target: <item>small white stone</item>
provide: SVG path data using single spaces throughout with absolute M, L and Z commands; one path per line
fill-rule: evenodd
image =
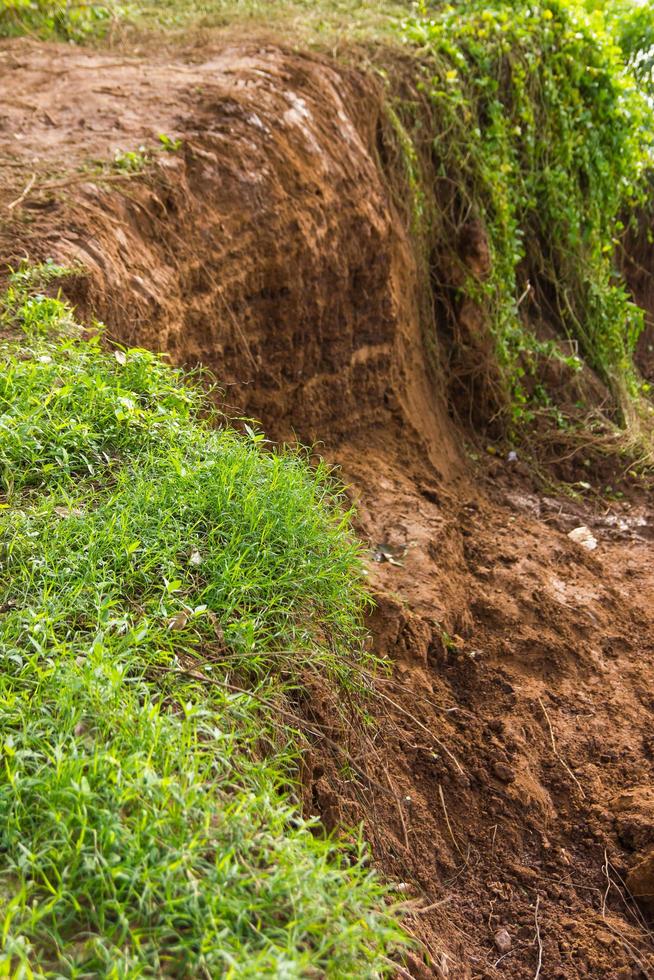
M 569 532 L 568 537 L 576 543 L 587 550 L 591 551 L 597 548 L 598 542 L 590 530 L 587 526 L 580 526 Z

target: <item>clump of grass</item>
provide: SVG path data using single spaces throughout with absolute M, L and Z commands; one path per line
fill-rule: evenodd
M 10 37 L 28 34 L 47 39 L 52 38 L 79 42 L 91 37 L 103 36 L 113 18 L 122 14 L 122 9 L 115 5 L 113 0 L 108 0 L 104 3 L 62 0 L 0 0 L 0 37 Z
M 381 883 L 367 867 L 365 847 L 327 840 L 314 822 L 302 818 L 288 793 L 293 777 L 294 735 L 268 710 L 304 670 L 317 671 L 351 687 L 351 671 L 370 658 L 363 652 L 361 614 L 365 598 L 349 518 L 324 466 L 313 471 L 300 454 L 269 451 L 260 433 L 245 437 L 213 424 L 202 387 L 145 350 L 103 350 L 97 338 L 84 338 L 62 299 L 33 294 L 34 274 L 16 274 L 4 301 L 4 325 L 24 330 L 22 341 L 5 342 L 0 350 L 0 660 L 0 739 L 3 761 L 0 777 L 0 971 L 15 976 L 370 976 L 388 973 L 388 953 L 402 937 Z M 200 664 L 211 688 L 189 676 L 189 663 Z
M 124 150 L 116 148 L 111 168 L 118 173 L 131 174 L 141 173 L 153 162 L 156 152 L 178 153 L 181 149 L 184 142 L 180 139 L 161 132 L 158 136 L 158 143 L 153 149 L 141 144 L 136 150 Z
M 283 0 L 211 0 L 204 2 L 197 0 L 158 0 L 158 3 L 140 3 L 131 7 L 130 14 L 132 21 L 149 29 L 169 31 L 236 27 L 240 30 L 275 32 L 302 43 L 333 46 L 340 42 L 392 41 L 396 23 L 407 13 L 408 5 L 400 0 Z

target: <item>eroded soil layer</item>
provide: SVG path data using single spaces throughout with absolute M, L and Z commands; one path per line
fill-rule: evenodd
M 382 95 L 375 81 L 319 58 L 259 45 L 202 50 L 178 59 L 107 56 L 19 41 L 0 46 L 0 85 L 16 94 L 1 109 L 0 258 L 5 265 L 25 257 L 86 267 L 65 286 L 83 316 L 102 318 L 113 338 L 169 352 L 175 362 L 209 366 L 224 387 L 227 410 L 257 417 L 271 438 L 308 441 L 340 467 L 359 508 L 359 531 L 370 544 L 370 582 L 379 604 L 370 621 L 376 647 L 394 666 L 371 710 L 379 725 L 367 735 L 339 721 L 325 692 L 315 691 L 299 707 L 341 744 L 355 764 L 344 776 L 343 754 L 316 740 L 305 761 L 306 805 L 331 827 L 362 820 L 379 866 L 422 908 L 407 920 L 421 945 L 404 967 L 415 977 L 534 977 L 561 978 L 654 976 L 654 952 L 645 906 L 635 905 L 623 882 L 654 841 L 653 636 L 654 572 L 650 556 L 654 519 L 646 501 L 591 508 L 542 495 L 517 463 L 495 461 L 489 469 L 471 461 L 432 372 L 424 341 L 430 334 L 416 257 L 384 174 Z M 85 173 L 80 170 L 121 150 L 155 147 L 159 132 L 184 141 L 178 153 L 155 152 L 142 172 Z M 566 535 L 581 524 L 591 527 L 600 545 L 590 554 Z

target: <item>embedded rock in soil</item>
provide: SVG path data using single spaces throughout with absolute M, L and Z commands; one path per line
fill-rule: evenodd
M 638 862 L 631 870 L 627 876 L 626 883 L 631 895 L 654 912 L 654 848 L 651 848 Z
M 510 951 L 512 947 L 512 941 L 510 935 L 506 929 L 502 928 L 497 931 L 494 936 L 494 943 L 499 953 L 504 955 Z
M 496 777 L 505 783 L 510 783 L 514 781 L 516 777 L 515 770 L 507 764 L 502 762 L 496 762 L 493 766 L 493 771 Z
M 614 798 L 611 802 L 611 810 L 615 816 L 615 828 L 621 843 L 630 850 L 641 851 L 654 844 L 654 788 L 648 786 L 626 790 Z

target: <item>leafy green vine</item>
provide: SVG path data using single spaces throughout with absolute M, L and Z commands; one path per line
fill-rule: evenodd
M 628 17 L 625 5 L 557 0 L 530 3 L 525 0 L 465 0 L 432 10 L 425 2 L 401 27 L 404 39 L 418 50 L 422 71 L 418 86 L 432 104 L 431 154 L 438 180 L 455 188 L 457 214 L 476 218 L 487 236 L 489 260 L 483 271 L 468 269 L 455 286 L 460 295 L 485 308 L 495 340 L 506 397 L 517 417 L 527 413 L 528 397 L 524 388 L 525 356 L 539 347 L 523 313 L 535 301 L 541 314 L 571 341 L 608 387 L 621 415 L 637 389 L 632 353 L 643 323 L 642 311 L 632 303 L 617 267 L 616 254 L 626 215 L 645 199 L 647 173 L 654 159 L 653 109 L 646 82 L 651 75 L 654 15 L 650 7 L 636 7 Z

